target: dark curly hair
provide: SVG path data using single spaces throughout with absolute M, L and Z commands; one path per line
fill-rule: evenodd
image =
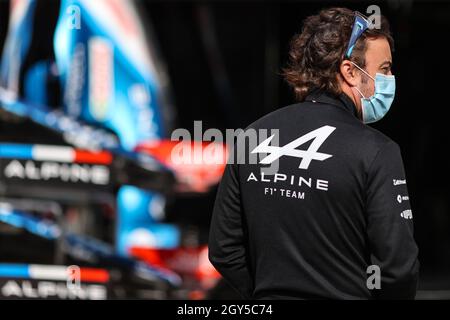
M 282 74 L 289 85 L 293 87 L 298 100 L 303 101 L 308 94 L 315 89 L 324 90 L 336 95 L 341 93 L 338 77 L 340 65 L 344 58 L 352 30 L 355 15 L 354 11 L 344 8 L 329 8 L 321 11 L 316 15 L 307 17 L 304 22 L 302 32 L 294 36 L 291 41 L 288 66 L 284 69 Z M 393 51 L 393 39 L 389 30 L 389 23 L 385 17 L 381 16 L 380 28 L 367 29 L 357 41 L 352 51 L 351 60 L 363 68 L 365 67 L 365 61 L 366 39 L 383 37 L 387 39 Z

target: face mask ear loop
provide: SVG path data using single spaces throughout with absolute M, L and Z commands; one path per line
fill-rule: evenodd
M 367 99 L 362 93 L 355 85 L 354 87 L 362 97 L 362 98 Z

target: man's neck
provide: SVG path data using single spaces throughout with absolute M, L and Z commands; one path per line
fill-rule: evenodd
M 341 81 L 341 89 L 344 94 L 346 94 L 353 103 L 356 109 L 357 113 L 360 118 L 362 118 L 361 109 L 361 100 L 359 97 L 355 97 L 354 92 L 346 83 L 342 83 Z

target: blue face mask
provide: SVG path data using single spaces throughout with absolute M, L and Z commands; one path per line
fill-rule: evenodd
M 363 122 L 366 123 L 372 123 L 377 121 L 384 117 L 389 110 L 394 99 L 395 95 L 395 77 L 392 75 L 385 75 L 378 73 L 376 74 L 375 79 L 371 76 L 364 70 L 354 63 L 351 63 L 373 80 L 375 84 L 375 88 L 374 95 L 370 97 L 366 98 L 356 86 L 355 88 L 359 93 L 362 97 L 361 99 Z

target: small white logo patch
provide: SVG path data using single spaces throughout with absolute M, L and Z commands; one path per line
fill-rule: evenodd
M 403 196 L 399 195 L 397 196 L 397 200 L 400 204 L 401 203 L 404 201 L 408 201 L 409 199 L 409 197 L 407 196 Z
M 412 211 L 410 210 L 406 210 L 404 211 L 400 214 L 402 218 L 407 219 L 411 219 L 413 218 L 412 213 Z
M 406 180 L 401 180 L 393 179 L 393 184 L 394 186 L 406 184 Z

